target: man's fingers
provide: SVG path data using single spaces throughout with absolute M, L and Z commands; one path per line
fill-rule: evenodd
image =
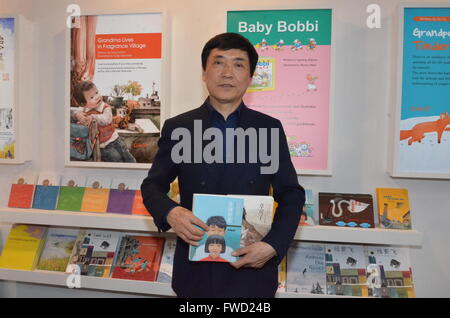
M 245 257 L 240 258 L 238 261 L 230 263 L 234 268 L 238 269 L 249 264 L 248 259 L 248 258 L 244 256 Z
M 202 220 L 197 217 L 193 215 L 192 214 L 190 219 L 191 223 L 196 225 L 203 229 L 204 231 L 208 231 L 208 225 L 203 222 Z

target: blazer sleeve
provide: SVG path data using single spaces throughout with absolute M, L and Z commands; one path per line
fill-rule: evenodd
M 167 231 L 171 228 L 166 219 L 168 213 L 175 207 L 180 205 L 169 198 L 167 194 L 170 188 L 170 185 L 178 174 L 178 166 L 172 161 L 171 154 L 172 149 L 175 142 L 171 140 L 171 134 L 173 129 L 171 119 L 165 121 L 165 123 L 162 129 L 160 138 L 158 142 L 158 151 L 146 178 L 143 181 L 141 188 L 144 205 L 150 213 L 154 220 L 155 225 L 157 226 L 159 231 Z
M 277 119 L 277 123 L 279 130 L 279 169 L 273 176 L 271 181 L 274 193 L 274 199 L 278 204 L 274 217 L 271 229 L 267 235 L 261 240 L 271 245 L 276 250 L 278 264 L 282 260 L 287 253 L 289 247 L 297 230 L 305 199 L 305 192 L 302 186 L 299 185 L 296 172 L 291 160 L 286 137 L 281 122 Z

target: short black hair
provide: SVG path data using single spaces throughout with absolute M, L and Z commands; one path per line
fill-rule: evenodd
M 74 94 L 74 98 L 79 105 L 85 105 L 87 102 L 84 96 L 84 92 L 88 91 L 94 87 L 95 87 L 95 84 L 93 82 L 89 81 L 83 81 L 77 85 Z
M 203 70 L 207 70 L 206 69 L 207 60 L 209 56 L 211 51 L 216 48 L 220 50 L 238 49 L 246 52 L 248 56 L 250 64 L 250 77 L 252 77 L 255 71 L 258 58 L 258 54 L 256 50 L 249 40 L 238 33 L 233 33 L 229 32 L 217 35 L 210 39 L 205 45 L 202 51 L 201 57 Z
M 206 224 L 209 226 L 214 225 L 220 228 L 225 229 L 226 229 L 227 224 L 225 218 L 221 216 L 212 216 L 208 218 Z
M 221 252 L 219 253 L 224 253 L 226 250 L 226 246 L 224 237 L 219 235 L 211 235 L 210 237 L 209 235 L 205 243 L 205 253 L 209 253 L 209 245 L 212 244 L 221 244 L 222 246 Z

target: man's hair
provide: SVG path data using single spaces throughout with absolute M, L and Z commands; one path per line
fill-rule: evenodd
M 84 96 L 84 92 L 88 91 L 94 87 L 95 87 L 95 84 L 93 82 L 89 81 L 83 81 L 76 86 L 74 93 L 74 97 L 78 104 L 81 105 L 85 105 L 87 102 Z
M 226 246 L 224 237 L 219 235 L 211 235 L 210 237 L 209 235 L 205 243 L 205 253 L 209 253 L 209 245 L 212 244 L 221 244 L 222 246 L 221 252 L 219 253 L 224 253 L 226 249 Z
M 250 42 L 250 41 L 241 35 L 236 33 L 222 33 L 211 38 L 205 45 L 202 51 L 201 57 L 203 70 L 207 70 L 206 69 L 207 60 L 209 56 L 211 51 L 216 48 L 222 50 L 238 49 L 246 52 L 248 56 L 250 64 L 250 77 L 252 77 L 255 71 L 258 58 L 258 54 L 254 47 Z
M 214 225 L 220 228 L 225 229 L 226 229 L 227 224 L 225 218 L 221 216 L 212 216 L 208 218 L 206 224 L 209 226 Z

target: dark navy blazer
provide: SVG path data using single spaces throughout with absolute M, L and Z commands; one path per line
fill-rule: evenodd
M 285 134 L 279 120 L 251 109 L 242 104 L 238 127 L 245 129 L 252 127 L 257 128 L 279 128 L 279 170 L 274 174 L 261 174 L 260 169 L 263 164 L 259 162 L 254 163 L 212 163 L 175 163 L 171 160 L 171 149 L 179 140 L 171 140 L 172 131 L 178 127 L 187 128 L 194 137 L 194 120 L 201 120 L 203 131 L 212 126 L 206 101 L 202 106 L 167 120 L 164 124 L 158 144 L 159 149 L 148 175 L 141 186 L 144 203 L 154 219 L 155 224 L 161 232 L 171 229 L 165 218 L 172 208 L 178 205 L 167 196 L 172 181 L 178 176 L 181 206 L 192 210 L 193 193 L 220 194 L 268 195 L 271 184 L 274 191 L 274 198 L 278 205 L 270 232 L 262 239 L 277 251 L 277 256 L 268 261 L 261 269 L 243 268 L 237 270 L 227 263 L 201 262 L 192 262 L 188 260 L 189 245 L 180 239 L 177 240 L 174 262 L 172 286 L 178 297 L 274 297 L 278 284 L 278 264 L 286 254 L 297 228 L 305 198 L 303 188 L 299 185 L 296 172 L 291 161 Z M 204 146 L 212 141 L 207 140 L 202 142 Z M 194 146 L 192 139 L 191 144 L 193 150 Z M 270 152 L 270 142 L 268 148 Z

